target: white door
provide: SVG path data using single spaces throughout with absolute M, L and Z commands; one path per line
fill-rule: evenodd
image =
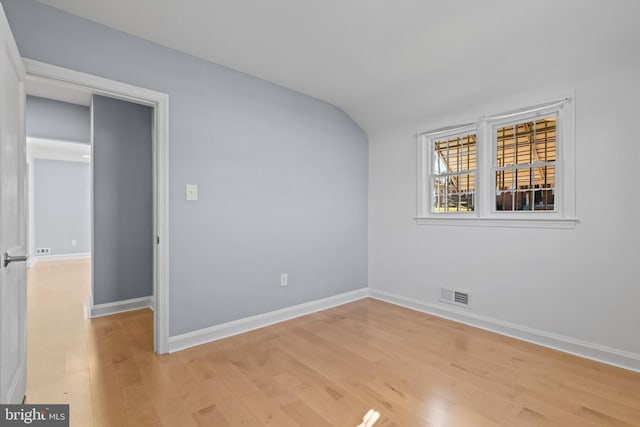
M 0 6 L 0 403 L 20 403 L 24 397 L 26 386 L 26 277 L 25 264 L 27 228 L 25 172 L 26 162 L 26 147 L 24 127 L 24 107 L 25 103 L 24 84 L 24 68 L 4 12 Z

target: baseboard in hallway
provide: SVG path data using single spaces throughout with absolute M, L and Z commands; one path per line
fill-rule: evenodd
M 91 252 L 86 253 L 77 253 L 63 254 L 40 256 L 31 256 L 28 261 L 28 267 L 32 267 L 39 263 L 46 262 L 71 261 L 70 260 L 91 260 Z
M 86 302 L 86 313 L 89 318 L 94 318 L 132 311 L 147 308 L 153 310 L 153 296 L 149 296 L 102 304 L 93 304 L 93 300 L 91 296 L 89 296 Z

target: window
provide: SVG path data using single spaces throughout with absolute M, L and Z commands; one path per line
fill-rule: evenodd
M 575 227 L 575 147 L 573 135 L 573 104 L 569 98 L 560 101 L 519 110 L 499 115 L 481 118 L 478 123 L 440 129 L 418 134 L 418 204 L 417 221 L 421 224 L 441 223 L 453 225 L 491 225 L 500 226 L 570 228 Z
M 432 135 L 428 142 L 429 148 L 430 186 L 432 193 L 431 202 L 432 212 L 462 213 L 475 211 L 475 187 L 477 167 L 477 133 L 475 129 L 456 129 L 452 132 L 448 132 L 438 135 Z
M 548 117 L 497 127 L 493 139 L 495 143 L 494 171 L 496 196 L 495 207 L 496 211 L 509 211 L 554 210 L 555 181 L 556 139 L 557 116 Z

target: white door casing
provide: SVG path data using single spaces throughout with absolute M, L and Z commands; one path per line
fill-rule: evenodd
M 4 259 L 5 252 L 14 257 L 27 255 L 26 168 L 26 147 L 24 117 L 25 99 L 24 84 L 25 74 L 24 67 L 3 9 L 0 6 L 0 209 L 0 288 L 0 403 L 21 403 L 26 392 L 26 265 L 24 261 L 12 262 L 5 266 Z
M 153 164 L 154 186 L 154 229 L 157 240 L 154 253 L 154 295 L 153 299 L 154 315 L 154 349 L 159 355 L 169 352 L 169 244 L 169 176 L 169 95 L 164 93 L 49 64 L 23 57 L 23 63 L 27 73 L 25 80 L 56 85 L 60 87 L 73 89 L 149 106 L 154 109 L 153 124 Z

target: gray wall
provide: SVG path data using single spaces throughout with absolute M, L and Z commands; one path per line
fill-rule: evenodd
M 253 315 L 263 313 L 367 286 L 367 202 L 368 142 L 365 134 L 348 116 L 334 106 L 256 78 L 154 44 L 29 0 L 4 0 L 3 4 L 22 56 L 168 93 L 170 97 L 170 197 L 171 254 L 170 267 L 170 334 L 174 335 Z M 185 202 L 185 184 L 199 184 L 200 201 Z M 289 272 L 289 287 L 279 287 L 279 277 L 282 272 Z
M 25 109 L 26 132 L 27 136 L 53 139 L 57 139 L 71 142 L 90 143 L 90 113 L 88 107 L 32 96 L 28 96 Z
M 90 214 L 90 165 L 86 163 L 36 159 L 33 164 L 34 214 L 35 247 L 44 247 L 51 248 L 51 255 L 56 255 L 78 253 L 87 253 L 91 251 Z M 73 247 L 71 240 L 76 240 L 77 244 Z
M 152 108 L 100 96 L 94 96 L 92 113 L 93 123 L 93 179 L 94 237 L 92 266 L 93 280 L 93 300 L 96 305 L 152 295 L 153 291 L 153 213 L 152 198 L 153 194 L 152 167 Z

